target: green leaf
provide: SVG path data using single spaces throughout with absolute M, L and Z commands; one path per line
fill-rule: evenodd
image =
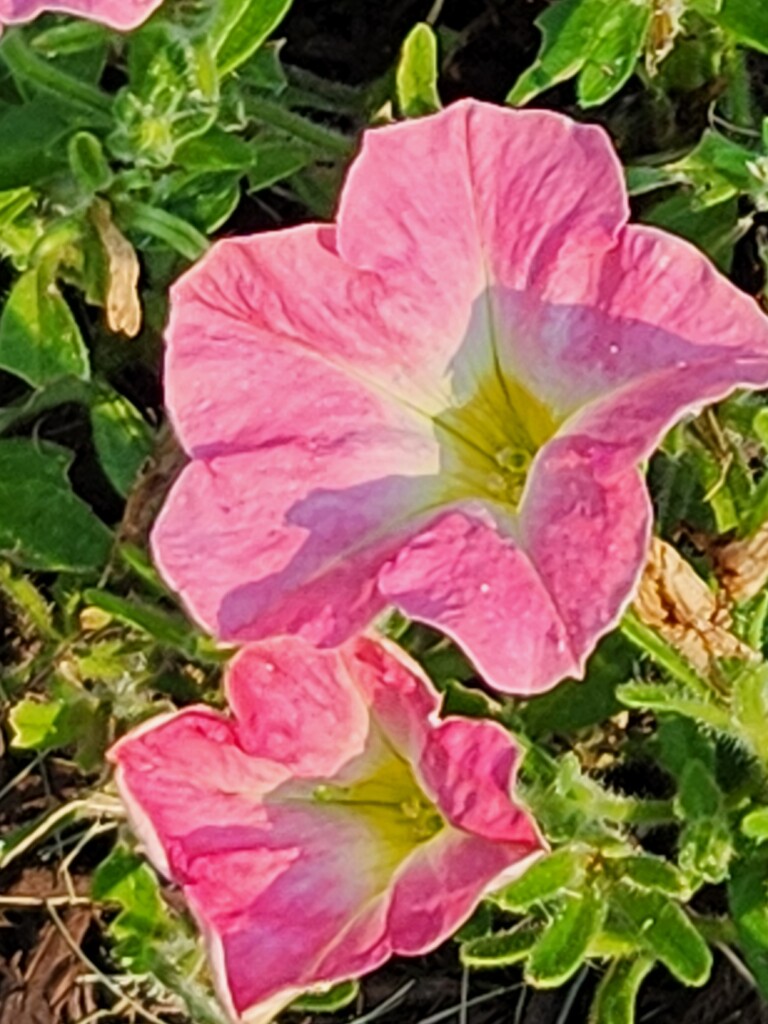
M 718 24 L 729 32 L 737 42 L 768 54 L 768 7 L 763 3 L 756 0 L 723 0 L 722 6 L 716 19 Z
M 624 958 L 613 961 L 604 974 L 597 988 L 588 1019 L 588 1024 L 634 1024 L 636 999 L 642 982 L 653 967 L 653 958 L 640 956 L 636 958 Z
M 623 635 L 651 658 L 659 666 L 667 671 L 677 683 L 694 693 L 709 694 L 710 690 L 709 684 L 701 677 L 687 659 L 655 630 L 641 621 L 632 610 L 627 610 L 620 626 Z M 624 694 L 631 692 L 622 686 L 619 696 L 622 701 L 627 702 Z
M 711 970 L 712 956 L 706 943 L 681 907 L 661 893 L 632 889 L 626 886 L 618 886 L 616 892 L 615 911 L 630 924 L 636 935 L 651 954 L 661 961 L 676 978 L 685 984 L 695 986 L 703 984 L 707 979 Z
M 593 887 L 576 894 L 567 894 L 559 903 L 554 915 L 533 947 L 526 966 L 526 979 L 538 988 L 551 988 L 558 987 L 574 974 L 585 959 L 591 941 L 599 931 L 605 916 L 606 906 L 602 894 Z
M 678 193 L 656 204 L 642 216 L 642 221 L 671 232 L 691 242 L 711 258 L 723 272 L 728 273 L 731 267 L 736 243 L 750 228 L 750 218 L 739 216 L 738 201 L 735 196 L 723 202 L 702 209 L 692 204 L 691 195 Z
M 239 77 L 250 85 L 273 96 L 280 96 L 288 88 L 288 78 L 281 62 L 280 52 L 286 40 L 279 40 L 262 45 L 245 66 L 241 66 Z
M 123 622 L 138 629 L 163 644 L 176 649 L 188 656 L 194 656 L 199 653 L 198 649 L 199 643 L 203 638 L 197 635 L 187 621 L 180 616 L 163 611 L 146 604 L 131 601 L 106 591 L 87 588 L 83 593 L 83 597 L 89 604 L 106 612 Z
M 396 84 L 398 105 L 402 114 L 407 117 L 418 117 L 434 113 L 442 107 L 437 87 L 438 69 L 438 49 L 437 38 L 431 27 L 425 23 L 419 23 L 411 31 L 404 42 L 396 72 Z
M 680 184 L 678 178 L 669 172 L 666 168 L 648 165 L 640 164 L 636 165 L 628 165 L 624 169 L 626 184 L 630 196 L 638 196 Z
M 115 903 L 120 906 L 121 912 L 110 925 L 110 932 L 119 943 L 136 938 L 140 939 L 136 948 L 140 949 L 165 935 L 169 925 L 167 911 L 161 897 L 157 878 L 144 860 L 122 845 L 118 845 L 97 868 L 92 877 L 91 893 L 94 900 Z M 138 963 L 134 960 L 133 968 L 138 968 Z
M 218 0 L 209 34 L 219 73 L 223 76 L 229 74 L 251 57 L 280 23 L 290 7 L 292 0 Z
M 109 34 L 105 26 L 89 21 L 78 20 L 44 30 L 33 37 L 31 44 L 32 49 L 49 58 L 75 54 L 101 47 L 109 42 Z
M 722 794 L 711 771 L 700 760 L 693 760 L 686 763 L 681 776 L 677 799 L 682 815 L 689 819 L 707 819 L 719 813 L 722 808 Z
M 768 839 L 768 808 L 761 807 L 752 811 L 745 815 L 741 822 L 741 830 L 744 835 L 759 842 L 762 842 Z
M 694 149 L 682 159 L 666 165 L 664 169 L 675 180 L 686 183 L 693 187 L 695 200 L 699 207 L 708 208 L 738 197 L 741 193 L 750 194 L 758 183 L 751 167 L 760 154 L 727 138 L 715 130 L 707 129 Z
M 768 856 L 764 850 L 752 856 L 738 859 L 732 864 L 728 885 L 729 903 L 741 946 L 749 967 L 753 974 L 764 999 L 768 999 Z
M 8 189 L 0 192 L 0 229 L 4 229 L 13 222 L 35 204 L 37 197 L 35 192 L 31 188 L 21 187 L 23 188 Z
M 286 138 L 286 141 L 264 141 L 256 140 L 253 145 L 255 165 L 248 175 L 249 192 L 254 192 L 271 187 L 278 182 L 290 177 L 310 164 L 315 157 L 309 146 Z
M 50 97 L 36 99 L 21 105 L 0 104 L 0 189 L 11 189 L 34 185 L 67 166 L 66 138 L 78 128 L 93 123 L 78 110 L 74 110 Z
M 90 411 L 94 442 L 100 463 L 108 478 L 119 494 L 127 496 L 141 467 L 151 452 L 153 444 L 153 435 L 149 426 L 135 407 L 124 397 L 109 390 L 102 390 L 90 407 Z
M 619 91 L 633 73 L 638 58 L 642 52 L 652 13 L 650 5 L 632 0 L 623 4 L 614 1 L 609 8 L 609 15 L 595 34 L 596 38 L 578 79 L 577 94 L 580 105 L 585 108 L 595 106 L 605 102 Z
M 206 172 L 228 170 L 246 170 L 254 165 L 256 157 L 255 146 L 236 135 L 215 126 L 204 134 L 188 140 L 176 149 L 175 162 L 188 171 Z
M 731 719 L 726 710 L 716 705 L 707 703 L 695 697 L 682 687 L 674 683 L 655 683 L 639 681 L 632 681 L 617 687 L 617 694 L 620 700 L 629 707 L 681 715 L 692 718 L 721 731 L 728 732 L 731 728 Z
M 565 681 L 549 692 L 527 701 L 521 713 L 526 733 L 536 737 L 558 733 L 568 733 L 606 720 L 621 710 L 622 705 L 616 694 L 616 685 L 631 677 L 635 655 L 634 648 L 617 632 L 603 640 L 589 659 L 585 679 L 579 682 Z
M 77 723 L 65 718 L 65 701 L 41 702 L 23 698 L 12 708 L 8 717 L 12 733 L 12 745 L 17 748 L 44 751 L 67 745 L 75 739 Z
M 201 958 L 199 945 L 183 917 L 170 911 L 163 901 L 158 880 L 145 861 L 123 845 L 118 845 L 95 871 L 92 881 L 92 896 L 96 900 L 117 904 L 122 910 L 108 925 L 108 932 L 116 942 L 114 953 L 133 973 L 149 975 L 151 981 L 163 987 L 159 990 L 174 993 L 185 1003 L 189 1019 L 201 1024 L 227 1024 L 227 1018 L 220 1006 L 213 1000 L 209 985 L 197 977 Z
M 288 1009 L 292 1012 L 311 1013 L 334 1013 L 345 1008 L 357 998 L 360 988 L 359 983 L 353 980 L 336 984 L 324 992 L 308 992 L 294 1001 Z
M 746 667 L 740 671 L 733 683 L 733 712 L 740 732 L 756 756 L 768 763 L 768 664 L 761 662 L 760 664 Z
M 111 183 L 113 179 L 112 171 L 107 162 L 101 142 L 96 136 L 89 132 L 80 131 L 71 137 L 68 148 L 69 161 L 72 172 L 77 181 L 86 192 L 93 193 L 105 190 Z
M 168 187 L 167 195 L 162 205 L 174 216 L 198 229 L 205 234 L 212 234 L 231 216 L 238 204 L 241 196 L 240 180 L 242 175 L 236 171 L 206 172 L 202 173 L 169 175 L 163 184 Z
M 33 386 L 40 387 L 61 377 L 73 376 L 86 381 L 90 375 L 88 352 L 77 324 L 66 302 L 47 271 L 41 266 L 27 271 L 17 279 L 6 302 L 0 317 L 0 367 L 24 379 Z
M 199 36 L 192 38 L 167 22 L 150 20 L 144 27 L 129 37 L 128 48 L 129 85 L 118 91 L 114 101 L 113 129 L 107 139 L 109 150 L 120 161 L 141 166 L 166 167 L 174 162 L 176 149 L 192 138 L 205 134 L 215 123 L 219 102 L 219 84 L 212 50 L 207 39 Z
M 683 870 L 695 879 L 717 884 L 726 879 L 733 852 L 733 846 L 729 822 L 724 810 L 723 795 L 710 769 L 698 759 L 687 762 L 680 777 L 676 803 L 677 813 L 687 822 L 680 836 L 678 859 Z
M 502 909 L 514 911 L 523 911 L 535 904 L 558 896 L 567 889 L 579 887 L 584 879 L 588 856 L 588 850 L 576 847 L 564 847 L 539 859 L 516 881 L 491 897 Z
M 543 36 L 542 46 L 535 62 L 519 79 L 507 97 L 506 103 L 522 106 L 543 91 L 579 73 L 578 92 L 580 105 L 587 107 L 604 102 L 618 91 L 631 75 L 642 48 L 651 17 L 651 5 L 630 0 L 560 0 L 547 8 L 535 21 Z
M 675 866 L 662 858 L 650 855 L 641 854 L 622 858 L 617 862 L 620 876 L 641 888 L 660 891 L 675 896 L 685 896 L 688 890 L 685 879 Z
M 527 957 L 534 945 L 540 932 L 540 925 L 532 922 L 526 922 L 512 930 L 481 937 L 467 941 L 460 948 L 460 959 L 464 966 L 477 969 L 494 969 L 508 966 L 520 962 Z
M 23 572 L 15 572 L 8 563 L 0 562 L 0 590 L 6 600 L 10 601 L 41 637 L 47 640 L 59 641 L 61 638 L 54 624 L 52 608 L 43 594 Z
M 50 444 L 40 444 L 24 439 L 0 440 L 0 551 L 7 553 L 13 560 L 29 568 L 44 570 L 91 573 L 99 570 L 108 559 L 113 535 L 87 505 L 72 493 L 67 476 L 72 457 L 66 450 Z
M 155 206 L 127 199 L 119 204 L 120 226 L 135 233 L 148 235 L 157 239 L 193 263 L 207 251 L 209 244 L 207 238 L 192 225 L 177 216 Z
M 659 723 L 653 743 L 654 752 L 661 766 L 677 779 L 681 778 L 688 763 L 696 759 L 714 773 L 716 758 L 716 752 L 714 743 L 710 735 L 705 735 L 692 719 L 675 716 L 663 718 Z
M 107 739 L 107 716 L 96 700 L 85 692 L 73 687 L 59 686 L 54 700 L 42 702 L 25 699 L 18 702 L 9 712 L 9 721 L 12 731 L 12 745 L 17 748 L 43 752 L 72 746 L 76 748 L 75 759 L 84 770 L 91 770 L 101 763 Z

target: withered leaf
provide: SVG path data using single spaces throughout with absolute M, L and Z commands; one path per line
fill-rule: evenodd
M 108 327 L 114 332 L 121 333 L 134 338 L 140 331 L 142 322 L 142 310 L 138 290 L 140 267 L 136 251 L 114 223 L 109 203 L 97 198 L 91 208 L 91 216 L 103 247 L 107 262 L 105 308 Z
M 758 594 L 768 582 L 768 522 L 765 522 L 752 537 L 731 542 L 713 552 L 718 577 L 724 590 L 732 601 L 737 603 L 748 600 Z
M 642 621 L 653 628 L 682 654 L 700 673 L 707 674 L 714 659 L 727 658 L 756 659 L 759 655 L 731 632 L 732 620 L 728 610 L 689 564 L 673 547 L 660 539 L 654 538 L 648 559 L 634 603 L 634 610 Z
M 673 48 L 675 40 L 681 29 L 681 19 L 687 6 L 685 0 L 654 0 L 649 31 L 646 39 L 645 56 L 646 67 L 650 75 L 655 74 L 658 66 Z

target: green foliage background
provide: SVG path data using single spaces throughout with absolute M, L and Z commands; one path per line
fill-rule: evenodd
M 188 622 L 148 561 L 146 535 L 180 459 L 162 417 L 158 378 L 168 286 L 218 235 L 332 215 L 341 182 L 363 128 L 395 118 L 425 116 L 464 90 L 459 69 L 478 58 L 471 31 L 458 31 L 441 3 L 414 14 L 387 69 L 342 82 L 283 58 L 302 0 L 170 0 L 142 28 L 125 37 L 89 22 L 47 15 L 0 38 L 0 590 L 6 630 L 0 697 L 9 743 L 0 791 L 5 799 L 28 775 L 63 766 L 77 793 L 51 797 L 45 810 L 0 817 L 0 868 L 9 880 L 26 864 L 54 859 L 63 875 L 85 873 L 104 926 L 103 1001 L 201 1022 L 223 1022 L 191 922 L 135 850 L 114 797 L 103 753 L 116 736 L 151 715 L 201 699 L 220 707 L 219 678 L 227 655 Z M 707 982 L 714 948 L 727 948 L 768 1000 L 768 668 L 763 660 L 768 590 L 737 607 L 734 630 L 757 652 L 754 664 L 717 662 L 705 676 L 633 614 L 593 654 L 585 684 L 568 683 L 533 701 L 491 699 L 455 648 L 427 630 L 393 617 L 386 630 L 423 663 L 442 692 L 446 711 L 494 718 L 523 738 L 523 792 L 553 847 L 552 854 L 486 903 L 456 939 L 459 962 L 471 970 L 511 968 L 538 989 L 570 985 L 588 963 L 596 973 L 590 1024 L 632 1024 L 637 993 L 655 964 L 688 986 Z M 620 148 L 637 217 L 690 239 L 764 302 L 768 244 L 768 9 L 752 0 L 556 0 L 536 7 L 510 0 L 495 5 L 524 22 L 534 46 L 493 97 L 515 105 L 542 104 L 606 125 Z M 741 395 L 674 429 L 648 467 L 659 533 L 681 549 L 714 592 L 720 586 L 710 553 L 722 540 L 754 538 L 768 519 L 768 412 L 765 395 Z M 349 1020 L 359 989 L 353 980 L 327 994 L 309 993 L 296 1007 L 305 1013 L 337 1012 Z M 717 891 L 716 912 L 701 897 Z

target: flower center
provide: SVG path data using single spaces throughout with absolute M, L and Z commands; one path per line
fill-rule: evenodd
M 316 785 L 312 793 L 313 799 L 321 803 L 343 806 L 362 816 L 384 836 L 389 844 L 404 856 L 416 845 L 429 839 L 442 829 L 444 822 L 438 810 L 420 788 L 409 765 L 390 748 L 367 769 L 365 776 L 345 783 L 341 780 Z
M 434 420 L 435 428 L 443 449 L 449 501 L 471 497 L 484 499 L 515 509 L 519 506 L 533 459 L 538 451 L 557 431 L 559 423 L 550 409 L 517 380 L 502 374 L 496 367 L 479 377 L 473 394 L 468 400 L 441 413 Z

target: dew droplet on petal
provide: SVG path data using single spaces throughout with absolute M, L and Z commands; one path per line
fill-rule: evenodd
M 618 345 L 614 343 L 609 345 L 609 352 L 613 355 L 614 355 L 618 354 L 619 350 L 619 346 Z
M 490 585 L 487 583 L 482 583 L 479 588 L 481 593 L 486 594 L 491 590 Z

